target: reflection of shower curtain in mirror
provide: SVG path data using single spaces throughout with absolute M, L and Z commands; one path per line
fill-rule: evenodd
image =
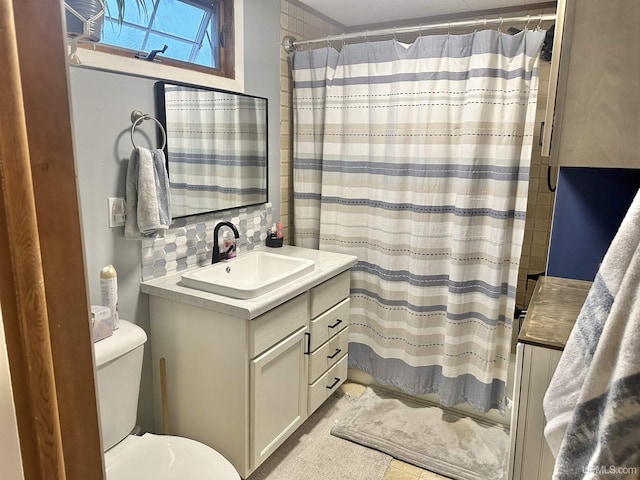
M 294 102 L 294 225 L 297 245 L 357 255 L 359 261 L 352 271 L 349 366 L 366 371 L 380 384 L 396 386 L 411 394 L 438 393 L 444 406 L 467 402 L 480 411 L 506 408 L 505 386 L 510 350 L 518 266 L 523 239 L 537 90 L 537 60 L 545 32 L 529 30 L 513 36 L 494 31 L 483 31 L 472 34 L 420 37 L 410 46 L 393 40 L 345 45 L 340 52 L 330 48 L 297 52 L 293 56 Z
M 165 104 L 167 123 L 169 174 L 174 218 L 197 212 L 226 209 L 263 202 L 266 196 L 265 178 L 254 174 L 265 172 L 267 155 L 266 146 L 267 127 L 264 121 L 266 104 L 257 102 L 253 97 L 202 90 L 172 85 L 165 85 Z

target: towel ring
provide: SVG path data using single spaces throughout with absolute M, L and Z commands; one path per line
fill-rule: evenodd
M 132 128 L 130 133 L 132 145 L 137 149 L 137 145 L 135 144 L 133 135 L 136 127 L 141 124 L 145 120 L 153 120 L 159 127 L 163 137 L 163 141 L 162 145 L 161 150 L 164 150 L 167 141 L 166 132 L 162 124 L 155 118 L 148 114 L 145 114 L 139 111 L 135 110 L 131 113 Z

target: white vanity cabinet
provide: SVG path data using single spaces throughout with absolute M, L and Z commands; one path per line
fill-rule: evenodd
M 308 374 L 308 414 L 311 415 L 347 378 L 347 357 L 348 341 L 350 272 L 347 271 L 312 289 L 310 293 L 310 328 L 307 334 Z
M 253 320 L 247 320 L 154 296 L 150 297 L 151 323 L 151 348 L 154 376 L 154 394 L 157 431 L 195 439 L 216 449 L 230 461 L 243 477 L 249 476 L 307 417 L 307 377 L 306 334 L 308 327 L 308 292 L 294 298 Z
M 179 274 L 143 282 L 142 291 L 149 294 L 150 316 L 150 343 L 154 381 L 156 431 L 195 439 L 212 447 L 224 455 L 245 478 L 267 459 L 346 378 L 349 312 L 349 268 L 357 262 L 355 257 L 288 247 L 285 252 L 308 256 L 316 262 L 314 271 L 300 280 L 262 296 L 246 300 L 231 299 L 189 288 L 181 284 Z
M 527 311 L 523 325 L 519 333 L 516 354 L 514 395 L 510 431 L 510 451 L 507 480 L 547 480 L 552 477 L 555 461 L 544 437 L 545 418 L 543 408 L 543 400 L 573 326 L 591 286 L 591 282 L 569 279 L 544 276 L 538 280 Z

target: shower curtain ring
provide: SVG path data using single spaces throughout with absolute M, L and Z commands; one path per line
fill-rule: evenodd
M 398 27 L 394 26 L 393 29 L 392 33 L 393 35 L 394 41 L 396 41 L 397 43 L 396 28 Z
M 539 16 L 539 21 L 536 29 L 539 30 L 543 29 L 541 27 L 543 16 L 543 15 L 541 12 Z
M 330 35 L 327 35 L 326 39 L 327 45 L 327 47 L 331 48 L 330 37 Z
M 501 32 L 501 29 L 503 25 L 504 20 L 503 17 L 499 17 L 500 22 L 497 30 L 499 32 Z
M 346 44 L 345 42 L 344 33 L 342 33 L 341 36 L 342 48 L 344 48 Z
M 527 19 L 524 29 L 525 31 L 529 29 L 528 28 L 531 18 L 531 15 L 527 15 Z

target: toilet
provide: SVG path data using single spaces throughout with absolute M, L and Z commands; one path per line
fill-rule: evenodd
M 142 367 L 144 343 L 147 339 L 146 332 L 136 325 L 121 318 L 118 329 L 112 335 L 94 344 L 100 417 L 107 480 L 240 480 L 240 476 L 231 463 L 215 450 L 199 442 L 181 437 L 146 433 L 141 436 L 131 434 L 136 425 L 136 417 Z

